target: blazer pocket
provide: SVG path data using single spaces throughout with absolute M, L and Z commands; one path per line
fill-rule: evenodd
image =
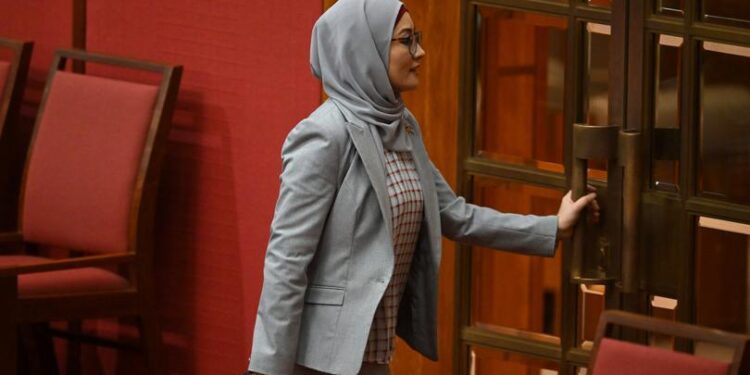
M 343 288 L 327 286 L 312 285 L 308 287 L 305 298 L 305 303 L 311 304 L 343 306 L 345 292 Z

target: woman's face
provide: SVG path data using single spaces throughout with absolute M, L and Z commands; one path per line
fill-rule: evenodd
M 388 74 L 391 85 L 397 93 L 414 89 L 419 85 L 418 70 L 425 53 L 420 44 L 416 46 L 416 51 L 413 57 L 410 51 L 410 46 L 405 44 L 398 40 L 391 40 Z M 413 35 L 415 31 L 413 20 L 407 11 L 401 18 L 394 28 L 393 39 L 406 38 Z

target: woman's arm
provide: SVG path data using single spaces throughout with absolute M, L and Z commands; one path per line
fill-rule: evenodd
M 453 240 L 480 246 L 521 252 L 532 255 L 553 256 L 558 235 L 567 237 L 578 219 L 583 208 L 590 204 L 598 211 L 594 198 L 595 194 L 590 194 L 574 203 L 568 193 L 563 199 L 558 216 L 542 216 L 502 213 L 490 208 L 467 203 L 464 198 L 456 195 L 436 167 L 432 165 L 440 211 L 442 234 Z
M 326 132 L 329 127 L 303 121 L 289 135 L 282 149 L 283 166 L 279 196 L 275 211 L 264 267 L 264 282 L 258 310 L 249 370 L 265 374 L 281 375 L 292 373 L 296 358 L 300 321 L 308 279 L 305 271 L 314 256 L 329 211 L 336 194 L 339 152 L 337 145 Z

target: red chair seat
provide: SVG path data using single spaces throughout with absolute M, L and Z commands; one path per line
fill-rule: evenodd
M 730 364 L 682 353 L 606 338 L 602 338 L 597 354 L 595 366 L 592 371 L 593 375 L 661 375 L 670 374 L 693 375 L 728 375 Z
M 39 296 L 50 294 L 68 294 L 101 292 L 125 289 L 130 285 L 126 279 L 113 272 L 98 268 L 89 267 L 58 271 L 54 271 L 20 275 L 18 279 L 18 292 L 20 297 Z M 0 266 L 36 264 L 49 261 L 49 258 L 21 255 L 2 255 L 0 259 Z

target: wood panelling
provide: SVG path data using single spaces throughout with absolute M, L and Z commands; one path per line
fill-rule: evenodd
M 695 283 L 696 297 L 696 320 L 698 324 L 719 329 L 742 333 L 748 332 L 748 314 L 747 310 L 748 289 L 746 281 L 748 277 L 748 256 L 749 244 L 747 235 L 700 227 L 697 230 Z
M 424 137 L 425 144 L 432 160 L 452 186 L 456 188 L 457 143 L 456 139 L 457 129 L 458 91 L 460 0 L 437 1 L 429 0 L 410 0 L 405 2 L 414 20 L 416 28 L 424 32 L 423 45 L 426 55 L 420 74 L 420 85 L 418 89 L 404 94 L 404 101 L 419 121 Z M 454 290 L 455 246 L 453 242 L 444 240 L 439 282 L 438 321 L 439 361 L 433 362 L 423 357 L 409 348 L 405 343 L 399 340 L 392 368 L 393 374 L 426 375 L 443 374 L 447 375 L 452 373 L 452 345 L 454 338 Z

